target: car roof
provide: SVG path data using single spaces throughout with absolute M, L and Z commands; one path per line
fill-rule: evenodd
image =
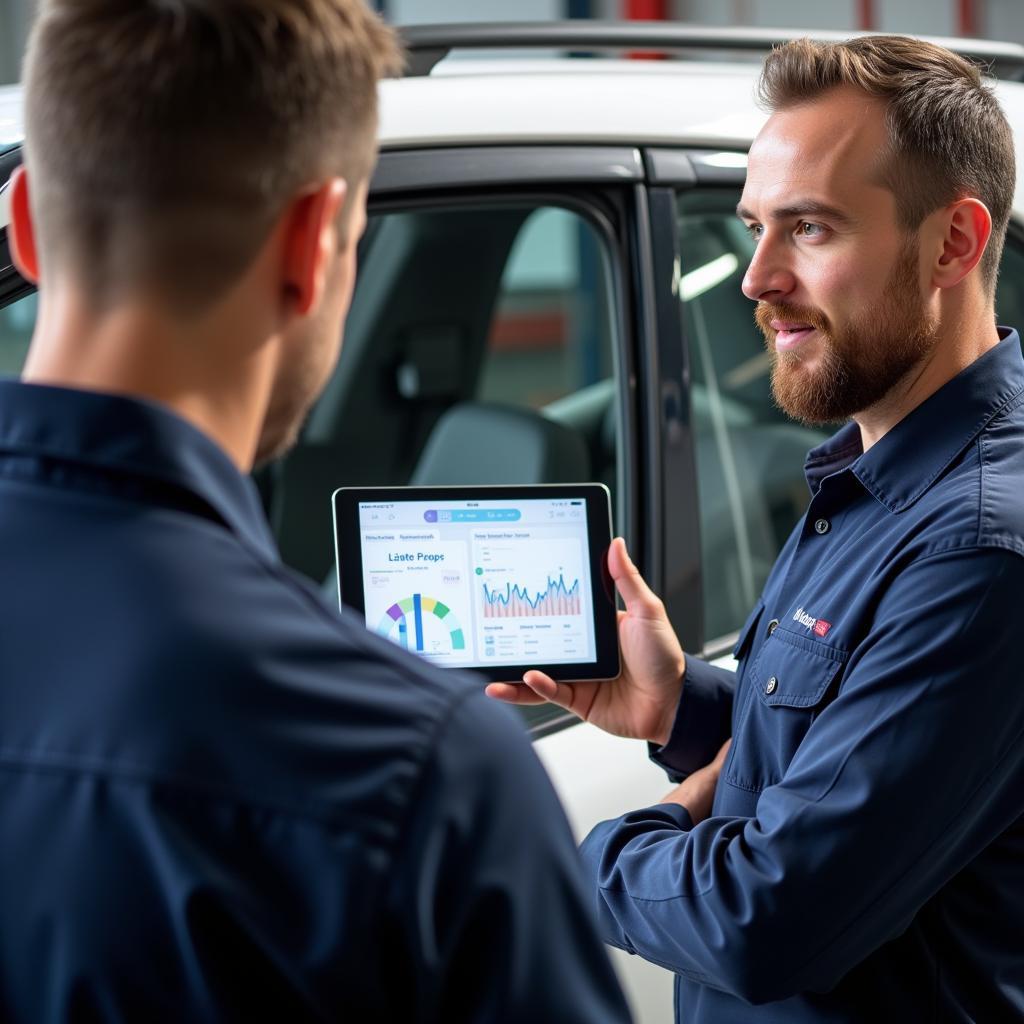
M 748 65 L 643 61 L 567 60 L 534 61 L 502 60 L 483 62 L 451 59 L 438 66 L 429 76 L 386 81 L 381 84 L 381 144 L 383 148 L 476 143 L 585 142 L 715 146 L 746 149 L 766 118 L 753 101 L 757 69 Z

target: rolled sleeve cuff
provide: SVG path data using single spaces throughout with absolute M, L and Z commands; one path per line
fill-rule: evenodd
M 731 733 L 731 721 L 735 674 L 731 671 L 715 667 L 698 658 L 687 655 L 686 668 L 680 701 L 668 740 L 664 746 L 649 745 L 649 753 L 653 761 L 665 769 L 671 780 L 677 782 L 712 761 L 721 746 Z

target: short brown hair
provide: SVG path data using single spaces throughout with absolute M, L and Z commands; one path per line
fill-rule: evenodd
M 901 225 L 908 231 L 916 230 L 928 214 L 962 197 L 974 197 L 986 204 L 993 221 L 992 235 L 980 265 L 983 282 L 991 294 L 994 290 L 1015 187 L 1015 162 L 1012 131 L 988 83 L 977 66 L 942 47 L 909 36 L 862 36 L 839 43 L 821 43 L 802 38 L 777 48 L 766 59 L 759 86 L 760 100 L 773 112 L 820 98 L 826 90 L 850 85 L 886 102 L 889 145 L 880 162 L 881 181 L 894 193 Z
M 144 289 L 179 307 L 200 310 L 229 288 L 244 271 L 286 203 L 305 186 L 337 174 L 350 182 L 349 197 L 369 174 L 376 154 L 377 80 L 401 69 L 396 37 L 361 0 L 42 0 L 26 57 L 26 159 L 44 269 L 48 258 L 69 262 L 97 305 L 107 304 L 122 291 Z

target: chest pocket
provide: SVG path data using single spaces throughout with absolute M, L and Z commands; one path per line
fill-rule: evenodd
M 742 676 L 739 712 L 734 722 L 733 741 L 725 771 L 726 782 L 755 794 L 781 780 L 813 720 L 836 692 L 832 686 L 843 670 L 849 654 L 780 626 L 764 641 L 753 663 Z

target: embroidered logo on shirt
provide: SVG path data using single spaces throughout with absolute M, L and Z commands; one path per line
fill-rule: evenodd
M 812 631 L 819 637 L 825 637 L 831 628 L 831 624 L 823 619 L 817 619 L 806 613 L 803 608 L 798 608 L 794 614 L 793 620 L 798 622 L 806 628 Z

